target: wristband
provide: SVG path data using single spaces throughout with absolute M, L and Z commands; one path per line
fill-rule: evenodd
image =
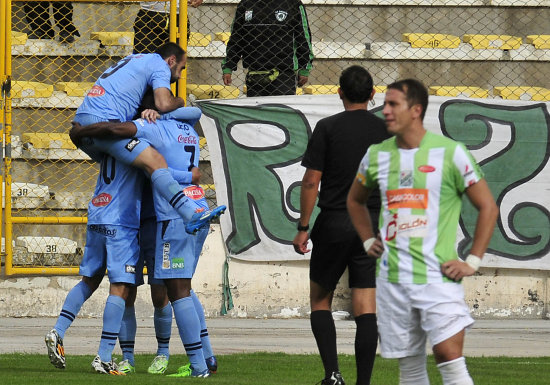
M 363 242 L 364 251 L 368 253 L 368 251 L 372 245 L 375 241 L 375 238 L 373 237 L 368 239 Z
M 309 224 L 308 224 L 304 226 L 302 226 L 298 221 L 297 230 L 301 232 L 304 231 L 308 231 L 309 229 Z
M 471 254 L 469 254 L 465 260 L 465 263 L 469 265 L 471 267 L 477 272 L 479 269 L 481 262 L 481 258 L 475 255 Z

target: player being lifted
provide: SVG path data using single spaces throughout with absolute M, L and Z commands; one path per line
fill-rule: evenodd
M 75 121 L 83 125 L 106 121 L 125 122 L 134 118 L 147 88 L 153 88 L 155 108 L 162 114 L 184 106 L 184 100 L 173 96 L 170 89 L 170 84 L 178 80 L 186 64 L 187 59 L 185 51 L 175 43 L 167 43 L 157 49 L 156 53 L 129 55 L 107 70 L 100 76 L 76 112 Z M 93 159 L 100 162 L 103 153 L 107 153 L 117 160 L 142 169 L 150 176 L 153 189 L 171 205 L 186 222 L 185 231 L 193 233 L 224 212 L 225 206 L 217 207 L 212 210 L 198 206 L 195 202 L 184 195 L 177 181 L 181 177 L 169 170 L 163 157 L 145 141 L 137 137 L 127 139 L 97 139 L 85 138 L 79 143 L 75 143 Z
M 191 281 L 208 231 L 206 227 L 200 229 L 196 236 L 182 235 L 182 229 L 185 225 L 175 210 L 154 189 L 153 193 L 157 223 L 157 229 L 154 271 L 154 278 L 163 280 L 172 306 L 179 332 L 190 362 L 190 366 L 185 366 L 171 376 L 180 377 L 208 377 L 211 371 L 216 371 L 217 364 L 210 345 L 202 306 L 198 298 L 191 288 Z M 170 167 L 175 169 L 185 167 L 190 171 L 198 168 L 199 150 L 199 138 L 192 126 L 201 115 L 199 108 L 182 108 L 168 114 L 169 120 L 160 120 L 150 123 L 143 119 L 123 123 L 105 122 L 83 127 L 75 123 L 71 132 L 72 137 L 77 138 L 83 136 L 91 137 L 122 136 L 128 137 L 137 136 L 148 142 L 162 154 Z M 191 180 L 191 174 L 187 183 L 181 183 L 181 187 L 186 195 L 195 200 L 199 205 L 208 207 L 201 187 L 189 184 Z

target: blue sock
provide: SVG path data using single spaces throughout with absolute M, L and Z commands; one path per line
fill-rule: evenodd
M 158 169 L 153 172 L 151 176 L 151 182 L 153 189 L 165 199 L 178 213 L 186 222 L 190 221 L 196 210 L 200 208 L 196 203 L 184 195 L 181 187 L 173 177 L 168 169 L 164 168 L 165 169 Z
M 192 297 L 196 312 L 198 316 L 201 328 L 200 336 L 201 338 L 203 354 L 205 358 L 208 358 L 214 356 L 213 350 L 211 345 L 206 323 L 203 306 L 200 301 L 195 292 L 191 289 L 191 297 Z
M 106 302 L 103 317 L 103 327 L 98 354 L 103 362 L 110 362 L 112 359 L 112 353 L 116 343 L 121 325 L 122 320 L 125 309 L 125 301 L 123 298 L 113 295 L 109 295 Z
M 181 339 L 183 343 L 190 363 L 194 372 L 201 373 L 207 370 L 207 368 L 202 350 L 202 346 L 200 336 L 200 323 L 194 305 L 193 300 L 190 296 L 188 297 L 182 298 L 172 303 L 176 321 Z
M 154 324 L 156 337 L 158 345 L 157 351 L 157 355 L 164 355 L 169 359 L 169 343 L 171 334 L 172 320 L 172 307 L 169 302 L 165 307 L 161 308 L 155 308 L 154 313 Z
M 135 366 L 134 356 L 135 336 L 136 336 L 137 324 L 135 313 L 135 306 L 126 307 L 124 312 L 120 329 L 118 337 L 121 350 L 123 354 L 123 360 L 128 360 L 131 366 Z
M 61 338 L 64 338 L 65 332 L 69 328 L 79 312 L 84 302 L 91 296 L 92 292 L 88 285 L 82 281 L 81 281 L 71 289 L 67 295 L 61 311 L 54 328 L 58 333 Z

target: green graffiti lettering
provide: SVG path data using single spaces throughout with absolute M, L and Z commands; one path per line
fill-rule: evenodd
M 453 100 L 442 105 L 440 111 L 440 120 L 442 131 L 445 135 L 462 142 L 471 150 L 485 148 L 495 140 L 493 126 L 497 124 L 506 127 L 510 130 L 510 141 L 502 145 L 499 150 L 479 162 L 487 181 L 499 207 L 507 193 L 519 186 L 531 180 L 542 171 L 547 164 L 550 152 L 548 146 L 550 121 L 545 104 L 537 104 L 519 107 L 502 106 Z M 515 203 L 505 219 L 500 216 L 487 252 L 517 260 L 528 260 L 538 258 L 548 253 L 550 246 L 550 212 L 538 203 L 525 201 Z M 464 257 L 470 249 L 477 216 L 477 211 L 465 197 L 461 217 L 461 227 L 466 237 L 459 245 L 459 254 Z M 503 225 L 505 220 L 514 238 L 507 234 Z
M 296 233 L 296 220 L 290 215 L 291 211 L 299 213 L 300 184 L 294 180 L 285 185 L 279 171 L 287 167 L 298 167 L 307 145 L 308 140 L 311 135 L 311 128 L 301 112 L 283 105 L 237 106 L 223 104 L 203 102 L 201 108 L 204 114 L 214 119 L 218 133 L 226 178 L 225 182 L 228 190 L 229 210 L 232 220 L 233 228 L 225 243 L 231 254 L 239 254 L 260 242 L 257 226 L 272 240 L 285 244 L 290 244 Z M 254 130 L 263 125 L 262 134 L 268 133 L 271 128 L 277 137 L 284 137 L 284 141 L 263 145 L 259 143 L 252 145 L 239 141 L 237 131 L 242 136 L 244 131 L 252 139 L 264 140 L 271 135 L 260 135 Z M 312 220 L 318 214 L 316 209 Z

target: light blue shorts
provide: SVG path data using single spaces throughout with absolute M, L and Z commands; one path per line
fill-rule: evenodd
M 91 138 L 82 138 L 82 144 L 81 149 L 95 161 L 100 162 L 104 154 L 106 153 L 127 165 L 131 165 L 136 158 L 151 144 L 146 141 L 136 138 L 109 139 Z M 94 115 L 88 114 L 77 114 L 73 120 L 82 125 L 89 125 L 94 123 L 105 122 L 106 120 Z
M 127 283 L 135 285 L 139 285 L 143 284 L 143 262 L 139 259 L 138 229 L 114 225 L 92 225 L 87 225 L 87 230 L 86 245 L 84 251 L 84 255 L 80 267 L 79 274 L 83 276 L 90 277 L 105 274 L 105 269 L 107 269 L 109 279 L 111 283 Z
M 209 231 L 209 226 L 201 229 L 194 235 L 187 234 L 185 231 L 185 225 L 182 219 L 174 219 L 167 221 L 161 221 L 157 223 L 157 234 L 155 260 L 155 268 L 154 275 L 155 279 L 192 278 L 196 269 L 203 246 Z

